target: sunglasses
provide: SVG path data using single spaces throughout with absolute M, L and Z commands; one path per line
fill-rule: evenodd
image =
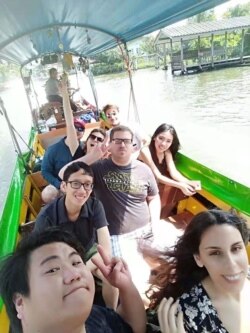
M 107 118 L 111 118 L 112 116 L 116 116 L 118 112 L 114 111 L 115 112 L 107 113 L 106 116 Z
M 90 134 L 89 137 L 90 138 L 93 140 L 98 139 L 96 140 L 101 143 L 105 140 L 104 139 L 93 134 Z

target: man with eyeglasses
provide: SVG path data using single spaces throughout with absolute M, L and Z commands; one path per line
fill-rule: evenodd
M 132 154 L 134 150 L 133 143 L 133 133 L 128 127 L 122 126 L 116 126 L 111 130 L 110 137 L 110 143 L 108 149 L 111 154 L 111 158 L 107 159 L 101 159 L 102 154 L 106 154 L 103 146 L 98 147 L 94 150 L 80 159 L 86 163 L 91 164 L 95 177 L 96 186 L 95 187 L 95 195 L 100 199 L 103 204 L 108 222 L 111 237 L 113 256 L 124 257 L 122 245 L 124 239 L 131 240 L 135 240 L 158 222 L 160 218 L 160 201 L 157 184 L 154 176 L 150 168 L 145 164 L 132 158 Z M 59 172 L 59 176 L 63 176 L 63 169 Z
M 134 147 L 133 158 L 137 158 L 140 150 L 142 147 L 150 141 L 148 137 L 139 125 L 138 123 L 132 123 L 122 122 L 120 118 L 120 113 L 118 105 L 108 104 L 103 107 L 102 111 L 106 117 L 105 121 L 101 121 L 101 127 L 102 127 L 108 130 L 106 135 L 110 135 L 110 130 L 116 126 L 120 126 L 121 125 L 129 127 L 132 130 L 133 134 L 133 143 Z
M 108 225 L 102 203 L 97 199 L 90 196 L 93 188 L 93 172 L 89 166 L 82 162 L 75 162 L 68 166 L 64 173 L 61 189 L 65 195 L 58 198 L 42 209 L 38 215 L 35 224 L 34 230 L 39 232 L 53 226 L 59 226 L 61 229 L 69 231 L 77 237 L 86 251 L 86 264 L 93 274 L 102 279 L 104 278 L 98 275 L 98 272 L 94 264 L 92 263 L 91 258 L 98 256 L 96 247 L 97 243 L 103 246 L 106 251 L 111 255 L 111 250 L 110 235 L 108 229 Z M 103 298 L 108 307 L 115 308 L 117 304 L 117 291 L 104 281 L 103 288 Z

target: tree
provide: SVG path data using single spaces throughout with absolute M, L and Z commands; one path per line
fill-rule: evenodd
M 224 13 L 223 17 L 227 18 L 236 17 L 245 16 L 250 15 L 250 2 L 249 2 L 245 4 L 239 4 L 234 7 L 230 8 Z
M 146 36 L 142 38 L 142 42 L 141 43 L 140 48 L 144 53 L 149 54 L 155 53 L 154 40 L 156 39 L 152 36 Z
M 188 19 L 188 23 L 198 23 L 210 21 L 215 21 L 216 19 L 215 12 L 214 14 L 214 9 L 210 9 L 210 10 L 205 11 L 198 14 L 189 18 Z

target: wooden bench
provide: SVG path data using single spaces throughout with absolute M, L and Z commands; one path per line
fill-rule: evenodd
M 42 176 L 40 171 L 28 175 L 26 176 L 24 188 L 23 197 L 21 208 L 20 218 L 21 224 L 22 225 L 26 224 L 27 221 L 33 221 L 37 216 L 43 204 L 41 197 L 41 193 L 44 187 L 48 185 L 48 183 Z

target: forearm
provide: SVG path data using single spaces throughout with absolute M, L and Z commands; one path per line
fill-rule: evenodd
M 52 185 L 59 189 L 60 187 L 61 181 L 51 173 L 47 171 L 42 170 L 42 175 L 47 182 Z
M 108 227 L 104 227 L 102 228 L 97 230 L 97 234 L 98 244 L 102 246 L 107 252 L 110 256 L 112 252 L 111 248 L 111 244 L 110 235 L 108 229 Z
M 160 197 L 161 196 L 157 195 L 152 198 L 153 199 L 149 198 L 148 201 L 148 203 L 150 215 L 151 221 L 152 224 L 156 223 L 160 220 L 161 204 Z
M 59 174 L 58 174 L 61 179 L 63 179 L 64 172 L 68 166 L 72 164 L 73 163 L 80 161 L 86 163 L 87 165 L 91 165 L 92 164 L 98 160 L 98 158 L 94 157 L 93 154 L 89 153 L 90 154 L 87 154 L 83 156 L 78 159 L 74 160 L 75 161 L 70 162 L 63 167 L 59 172 Z
M 178 188 L 182 187 L 180 185 L 180 182 L 185 182 L 182 180 L 177 180 L 176 178 L 174 179 L 168 177 L 163 175 L 159 173 L 156 177 L 157 181 L 160 183 L 165 185 L 174 187 Z
M 177 182 L 182 182 L 187 183 L 189 180 L 184 176 L 176 169 L 175 170 L 171 170 L 170 173 L 170 175 L 173 179 L 174 180 Z
M 123 290 L 119 289 L 119 294 L 120 304 L 117 311 L 120 315 L 131 327 L 134 333 L 145 333 L 146 329 L 146 314 L 142 300 L 138 291 L 131 281 L 131 287 Z

